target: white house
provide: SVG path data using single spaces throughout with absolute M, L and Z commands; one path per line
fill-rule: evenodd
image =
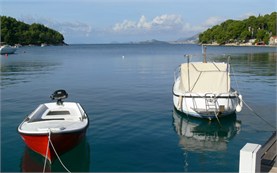
M 277 45 L 277 36 L 272 36 L 271 38 L 270 36 L 269 45 Z

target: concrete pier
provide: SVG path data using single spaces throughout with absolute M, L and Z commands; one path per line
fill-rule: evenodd
M 249 173 L 254 172 L 252 173 L 261 172 L 277 173 L 277 165 L 276 161 L 277 153 L 277 144 L 276 139 L 277 141 L 276 130 L 264 145 L 263 145 L 248 143 L 240 150 L 240 159 L 239 172 L 242 173 Z

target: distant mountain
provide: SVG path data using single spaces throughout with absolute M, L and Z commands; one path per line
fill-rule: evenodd
M 197 34 L 188 38 L 181 38 L 177 40 L 172 42 L 174 44 L 197 44 L 199 40 L 199 34 Z
M 154 39 L 150 40 L 143 41 L 137 42 L 130 42 L 130 44 L 197 44 L 198 42 L 198 38 L 199 34 L 197 34 L 193 36 L 188 38 L 181 38 L 175 41 L 162 41 Z
M 135 44 L 169 44 L 169 42 L 156 40 L 157 39 L 154 39 L 150 40 L 138 42 Z
M 197 44 L 199 40 L 199 34 L 197 34 L 188 38 L 181 38 L 175 41 L 162 41 L 154 39 L 150 40 L 143 41 L 137 42 L 130 42 L 127 44 Z M 115 44 L 117 44 L 116 42 Z

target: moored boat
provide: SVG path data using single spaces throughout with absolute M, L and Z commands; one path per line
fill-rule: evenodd
M 42 47 L 46 47 L 48 45 L 46 43 L 42 43 L 41 46 Z
M 15 47 L 13 47 L 9 45 L 2 45 L 0 48 L 0 54 L 11 54 L 16 53 L 14 52 L 18 49 Z
M 57 102 L 45 103 L 38 106 L 32 113 L 28 115 L 18 127 L 18 131 L 26 144 L 29 148 L 45 157 L 47 159 L 52 163 L 56 157 L 58 157 L 62 154 L 77 146 L 84 137 L 89 123 L 88 117 L 84 110 L 80 104 L 75 102 L 63 102 L 63 99 L 69 97 L 65 90 L 58 90 L 53 93 L 51 97 L 53 100 L 57 100 Z
M 231 88 L 230 71 L 230 67 L 229 63 L 221 62 L 206 62 L 206 60 L 203 62 L 190 62 L 188 56 L 188 62 L 182 64 L 176 69 L 175 74 L 175 79 L 173 87 L 173 101 L 175 108 L 179 111 L 195 117 L 212 119 L 224 116 L 230 115 L 236 112 L 240 112 L 242 108 L 242 97 L 239 92 Z

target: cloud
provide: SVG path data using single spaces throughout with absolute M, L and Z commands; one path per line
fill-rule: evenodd
M 215 25 L 219 24 L 225 20 L 221 17 L 210 17 L 205 21 L 201 24 L 197 25 L 193 25 L 187 22 L 186 23 L 182 17 L 182 16 L 174 14 L 165 14 L 154 17 L 150 20 L 148 20 L 143 14 L 137 21 L 129 20 L 125 19 L 124 21 L 114 24 L 112 28 L 112 31 L 116 33 L 121 34 L 126 33 L 124 34 L 146 33 L 150 34 L 157 33 L 164 33 L 174 35 L 183 35 L 181 36 L 188 35 L 198 33 L 203 31 Z
M 52 25 L 55 28 L 60 28 L 61 32 L 65 34 L 72 33 L 83 33 L 83 35 L 88 36 L 89 36 L 92 31 L 92 27 L 89 25 L 88 24 L 77 21 L 78 22 L 70 22 L 56 23 Z
M 137 28 L 136 27 L 136 23 L 132 21 L 125 20 L 121 23 L 116 23 L 114 27 L 113 26 L 113 30 L 117 32 L 129 30 Z
M 145 16 L 143 16 L 145 15 L 141 16 L 139 20 L 136 22 L 137 21 L 124 20 L 124 21 L 120 23 L 116 23 L 113 28 L 112 30 L 116 32 L 129 31 L 137 30 L 135 31 L 142 30 L 150 30 L 152 28 L 152 24 L 149 22 L 147 22 L 147 20 Z
M 61 22 L 54 19 L 39 17 L 40 18 L 36 18 L 32 16 L 22 16 L 19 20 L 29 24 L 35 23 L 39 23 L 44 25 L 48 27 L 58 31 L 65 35 L 68 34 L 76 34 L 85 36 L 89 36 L 92 31 L 92 27 L 89 25 L 85 23 L 78 21 L 72 22 L 64 21 L 66 22 Z
M 238 17 L 240 18 L 237 19 L 242 20 L 249 18 L 251 16 L 255 16 L 257 15 L 251 12 L 248 13 L 246 13 Z
M 138 22 L 137 25 L 138 28 L 140 28 L 149 29 L 147 30 L 151 29 L 152 25 L 151 27 L 151 23 L 147 22 L 147 20 L 145 16 L 141 16 L 141 17 Z
M 203 24 L 202 26 L 205 27 L 211 27 L 215 25 L 217 25 L 223 22 L 225 20 L 221 17 L 209 17 Z
M 154 17 L 152 20 L 148 21 L 146 17 L 143 14 L 138 21 L 124 20 L 123 22 L 117 23 L 113 26 L 112 30 L 115 32 L 122 32 L 131 31 L 129 32 L 136 31 L 165 31 L 174 30 L 178 28 L 182 28 L 184 21 L 183 21 L 181 16 L 177 15 L 169 15 L 165 14 L 163 15 Z
M 163 15 L 155 17 L 151 23 L 154 27 L 158 27 L 160 29 L 164 29 L 168 30 L 172 29 L 179 28 L 184 24 L 184 22 L 181 16 L 177 15 L 170 15 L 164 14 L 166 15 Z
M 156 16 L 150 19 L 143 15 L 137 20 L 130 20 L 126 19 L 113 25 L 112 29 L 110 30 L 110 34 L 113 35 L 124 36 L 128 36 L 128 38 L 134 37 L 136 36 L 141 39 L 145 39 L 146 38 L 151 39 L 156 38 L 154 39 L 168 40 L 172 40 L 191 36 L 204 31 L 207 29 L 224 21 L 224 19 L 220 17 L 209 17 L 203 22 L 199 24 L 194 25 L 190 23 L 185 21 L 181 15 L 171 14 L 164 14 L 162 15 Z

